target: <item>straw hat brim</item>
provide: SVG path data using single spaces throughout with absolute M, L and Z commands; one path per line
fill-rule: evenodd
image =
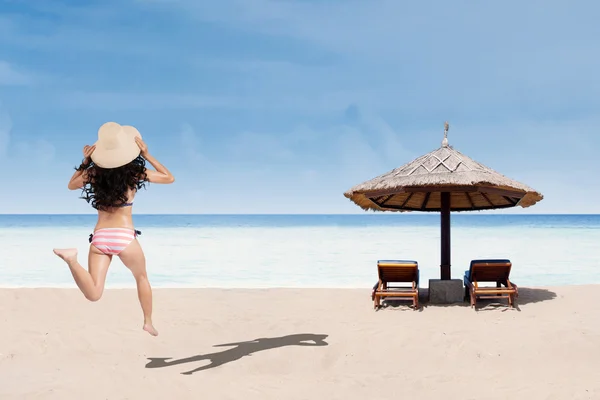
M 96 147 L 91 156 L 92 161 L 98 166 L 102 168 L 117 168 L 127 164 L 139 156 L 140 152 L 140 148 L 135 141 L 135 137 L 142 137 L 139 132 L 134 126 L 123 126 L 114 122 L 107 122 L 101 126 L 98 132 L 98 139 L 95 144 Z

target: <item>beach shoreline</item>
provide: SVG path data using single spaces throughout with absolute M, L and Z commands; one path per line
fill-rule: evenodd
M 365 291 L 370 292 L 373 286 L 377 281 L 377 277 L 375 272 L 372 282 L 372 285 L 366 284 L 362 286 L 330 286 L 328 285 L 318 286 L 244 286 L 244 284 L 237 285 L 209 286 L 155 285 L 152 286 L 154 291 L 194 290 L 206 291 L 215 290 L 232 290 L 253 291 L 276 290 L 288 290 L 292 291 L 297 290 L 334 290 Z M 60 286 L 54 285 L 45 286 L 33 285 L 29 286 L 17 285 L 0 285 L 0 291 L 7 290 L 71 290 L 78 291 L 78 287 L 73 283 Z M 544 285 L 528 286 L 528 288 L 537 289 L 553 289 L 565 287 L 579 287 L 598 286 L 600 289 L 600 283 L 592 283 L 586 284 L 574 283 L 559 285 Z M 135 282 L 132 277 L 132 283 L 125 285 L 111 285 L 110 282 L 106 282 L 105 291 L 135 290 Z M 428 286 L 426 282 L 420 284 L 420 290 L 428 291 Z M 454 280 L 462 278 L 453 277 Z
M 476 312 L 465 303 L 443 306 L 426 304 L 417 312 L 403 305 L 374 311 L 369 288 L 361 289 L 154 289 L 154 320 L 160 335 L 155 338 L 143 332 L 141 312 L 134 289 L 107 289 L 99 302 L 87 302 L 77 289 L 0 289 L 0 314 L 5 322 L 0 334 L 0 399 L 115 399 L 162 398 L 195 399 L 202 396 L 224 399 L 304 399 L 309 398 L 362 399 L 374 396 L 386 398 L 395 392 L 424 399 L 445 398 L 475 399 L 484 394 L 487 399 L 523 398 L 534 399 L 591 399 L 600 397 L 600 384 L 596 375 L 600 353 L 600 306 L 595 300 L 600 285 L 521 287 L 516 309 L 508 309 L 504 302 L 485 305 Z
M 439 218 L 429 218 L 425 215 L 406 216 L 402 218 L 385 217 L 373 219 L 365 215 L 347 216 L 242 216 L 139 216 L 136 224 L 143 232 L 138 239 L 146 255 L 148 276 L 153 287 L 250 288 L 292 287 L 309 288 L 371 288 L 377 277 L 376 262 L 381 259 L 411 259 L 418 261 L 422 286 L 432 279 L 440 278 L 440 237 Z M 460 280 L 472 259 L 509 258 L 512 262 L 511 279 L 521 286 L 600 283 L 600 267 L 596 246 L 600 239 L 600 216 L 505 216 L 492 218 L 484 215 L 474 215 L 467 218 L 453 218 L 452 245 L 452 277 Z M 62 260 L 52 253 L 53 248 L 78 248 L 80 261 L 86 269 L 90 244 L 88 240 L 93 220 L 79 216 L 0 216 L 0 235 L 6 247 L 14 250 L 5 254 L 0 272 L 0 283 L 5 287 L 74 287 L 72 275 Z M 127 288 L 135 285 L 130 271 L 115 257 L 109 269 L 106 288 Z M 27 266 L 23 266 L 22 254 L 27 254 Z

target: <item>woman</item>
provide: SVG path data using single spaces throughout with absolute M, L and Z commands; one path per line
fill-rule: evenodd
M 140 232 L 135 230 L 132 218 L 132 207 L 135 195 L 140 188 L 145 187 L 145 182 L 168 184 L 175 182 L 173 175 L 150 154 L 138 131 L 133 127 L 120 125 L 109 121 L 98 130 L 98 141 L 93 145 L 83 147 L 84 159 L 73 175 L 68 185 L 69 190 L 82 189 L 85 193 L 84 199 L 98 210 L 98 220 L 91 238 L 88 259 L 88 272 L 77 261 L 77 249 L 53 249 L 54 253 L 66 262 L 78 287 L 89 301 L 98 301 L 102 295 L 109 266 L 114 256 L 118 256 L 125 266 L 130 269 L 136 281 L 138 296 L 144 316 L 143 329 L 154 336 L 159 335 L 152 322 L 152 291 L 148 280 L 144 253 L 136 237 Z M 156 170 L 144 168 L 147 160 Z

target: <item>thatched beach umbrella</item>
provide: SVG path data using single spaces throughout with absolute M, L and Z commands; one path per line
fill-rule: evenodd
M 344 195 L 365 210 L 386 211 L 401 211 L 441 212 L 441 280 L 450 280 L 450 211 L 468 211 L 506 208 L 518 206 L 525 208 L 533 205 L 544 198 L 541 194 L 528 186 L 511 179 L 466 156 L 448 145 L 447 135 L 449 126 L 445 123 L 444 137 L 441 147 L 402 166 L 351 188 Z

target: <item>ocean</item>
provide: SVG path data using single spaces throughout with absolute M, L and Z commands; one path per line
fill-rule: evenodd
M 138 237 L 146 255 L 148 274 L 153 287 L 195 287 L 250 288 L 289 287 L 371 288 L 377 280 L 376 263 L 377 259 L 410 259 L 418 261 L 421 272 L 422 286 L 426 288 L 428 279 L 439 278 L 440 250 L 440 214 L 365 213 L 361 215 L 134 215 L 134 222 L 143 235 Z M 512 280 L 520 286 L 543 286 L 600 283 L 600 215 L 541 215 L 454 213 L 452 217 L 452 277 L 461 279 L 471 259 L 484 258 L 509 258 L 513 263 Z M 0 215 L 0 287 L 76 287 L 67 266 L 51 252 L 54 247 L 78 247 L 80 263 L 87 268 L 88 238 L 96 221 L 96 215 Z M 106 288 L 136 287 L 131 274 L 115 256 L 108 273 Z

